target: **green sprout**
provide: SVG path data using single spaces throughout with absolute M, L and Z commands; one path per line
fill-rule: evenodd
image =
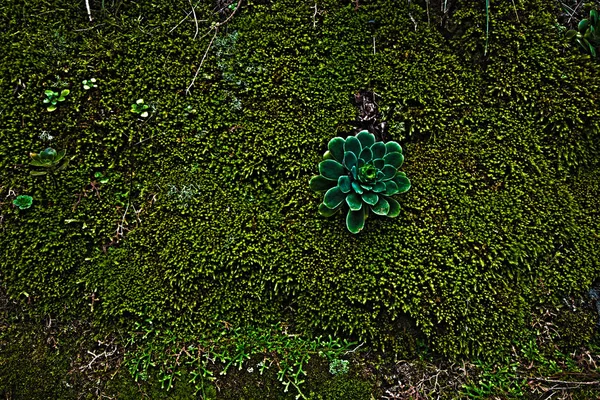
M 47 107 L 47 111 L 51 112 L 57 109 L 57 103 L 64 101 L 67 95 L 69 95 L 70 91 L 69 89 L 64 89 L 59 93 L 51 90 L 47 90 L 43 93 L 48 97 L 42 101 L 45 104 L 49 104 Z
M 142 99 L 138 99 L 135 103 L 131 105 L 131 112 L 138 114 L 140 117 L 145 118 L 149 115 L 147 111 L 146 111 L 149 107 L 148 105 L 144 104 L 144 100 Z
M 33 199 L 31 196 L 25 195 L 19 195 L 13 202 L 13 204 L 17 207 L 22 210 L 27 209 L 32 205 Z
M 400 206 L 398 202 L 389 196 L 409 191 L 411 184 L 405 173 L 398 171 L 404 160 L 402 149 L 398 143 L 393 141 L 386 142 L 376 141 L 375 136 L 364 129 L 355 136 L 350 136 L 345 139 L 338 137 L 331 139 L 328 145 L 328 150 L 324 155 L 324 160 L 319 165 L 320 175 L 313 177 L 309 184 L 314 191 L 326 191 L 323 202 L 319 208 L 319 212 L 326 217 L 332 216 L 342 208 L 347 208 L 346 223 L 347 229 L 352 233 L 356 234 L 364 228 L 365 221 L 370 210 L 380 216 L 397 217 L 400 212 Z
M 589 53 L 592 57 L 596 57 L 596 47 L 600 45 L 600 18 L 597 10 L 591 10 L 589 19 L 583 19 L 579 22 L 577 30 L 569 30 L 564 37 L 569 41 L 573 41 L 577 42 L 584 52 Z
M 83 88 L 84 90 L 88 90 L 92 88 L 96 88 L 99 86 L 95 83 L 97 82 L 95 78 L 91 78 L 91 79 L 82 81 Z

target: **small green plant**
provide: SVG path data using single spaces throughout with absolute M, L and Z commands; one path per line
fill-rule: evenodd
M 31 176 L 42 176 L 48 174 L 52 175 L 56 172 L 65 169 L 70 160 L 67 159 L 61 163 L 65 155 L 66 151 L 64 150 L 58 152 L 52 148 L 49 147 L 39 153 L 30 153 L 31 160 L 30 165 L 34 167 L 43 168 L 40 170 L 35 170 L 31 171 Z
M 596 57 L 596 47 L 600 45 L 600 19 L 597 10 L 590 10 L 590 18 L 583 19 L 579 22 L 577 30 L 569 30 L 564 37 L 569 41 L 575 41 L 585 53 L 589 53 L 592 57 Z
M 82 81 L 83 88 L 84 90 L 88 90 L 92 88 L 96 88 L 99 86 L 95 83 L 98 81 L 94 78 L 90 78 L 92 79 Z
M 59 93 L 51 90 L 47 90 L 44 92 L 47 98 L 43 100 L 43 104 L 49 104 L 47 107 L 47 111 L 51 112 L 56 110 L 58 103 L 64 101 L 71 91 L 68 89 L 64 89 Z
M 13 202 L 13 204 L 17 207 L 22 210 L 27 209 L 32 206 L 33 199 L 31 196 L 25 195 L 19 195 Z
M 335 375 L 339 375 L 348 373 L 349 369 L 349 361 L 347 360 L 335 359 L 329 363 L 329 370 L 331 374 Z
M 390 196 L 408 191 L 411 186 L 410 181 L 403 172 L 398 171 L 404 160 L 401 147 L 397 142 L 391 141 L 386 143 L 376 140 L 374 135 L 364 129 L 355 136 L 350 136 L 345 139 L 338 137 L 331 139 L 328 145 L 328 150 L 324 155 L 324 160 L 319 165 L 320 175 L 313 177 L 309 184 L 314 191 L 326 191 L 323 202 L 319 208 L 319 212 L 326 217 L 332 216 L 344 207 L 349 209 L 346 218 L 347 229 L 352 233 L 356 234 L 363 229 L 370 210 L 379 215 L 391 217 L 397 217 L 400 212 L 400 204 Z
M 144 100 L 142 99 L 138 99 L 135 103 L 131 105 L 131 112 L 138 114 L 140 117 L 145 118 L 149 116 L 148 111 L 145 111 L 150 107 L 146 104 L 144 104 Z

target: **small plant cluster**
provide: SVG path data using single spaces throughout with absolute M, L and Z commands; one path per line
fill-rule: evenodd
M 31 206 L 33 202 L 33 198 L 31 196 L 25 195 L 19 195 L 13 200 L 13 204 L 17 207 L 22 210 L 27 209 Z
M 47 111 L 51 112 L 56 110 L 59 102 L 63 102 L 70 93 L 70 89 L 64 89 L 60 93 L 50 90 L 46 90 L 44 93 L 47 98 L 43 100 L 43 104 L 48 104 Z
M 147 110 L 148 110 L 149 106 L 145 104 L 143 99 L 138 99 L 135 103 L 131 105 L 131 112 L 132 112 L 139 115 L 139 116 L 143 118 L 147 118 L 149 114 Z
M 374 135 L 364 130 L 345 139 L 338 137 L 331 139 L 328 145 L 328 150 L 324 155 L 324 160 L 319 165 L 320 175 L 313 177 L 309 183 L 312 190 L 319 191 L 326 191 L 323 202 L 319 208 L 319 212 L 326 217 L 332 216 L 343 208 L 347 208 L 346 223 L 347 229 L 352 233 L 356 234 L 364 228 L 365 222 L 370 210 L 377 215 L 396 217 L 400 214 L 400 204 L 390 196 L 408 191 L 411 186 L 410 181 L 403 172 L 398 171 L 404 160 L 402 149 L 398 143 L 393 141 L 386 142 L 377 141 Z
M 190 382 L 195 385 L 196 393 L 204 394 L 207 389 L 205 383 L 215 381 L 214 372 L 220 368 L 220 375 L 225 375 L 232 366 L 241 370 L 245 367 L 250 374 L 256 367 L 261 375 L 270 368 L 277 368 L 277 378 L 288 392 L 290 384 L 299 392 L 297 398 L 307 398 L 300 389 L 306 373 L 303 368 L 312 356 L 318 355 L 335 363 L 335 373 L 346 373 L 348 362 L 338 358 L 356 344 L 330 337 L 325 339 L 320 336 L 313 339 L 304 339 L 298 335 L 289 334 L 284 324 L 277 324 L 267 328 L 231 328 L 227 323 L 218 340 L 196 340 L 193 345 L 183 343 L 171 330 L 159 331 L 153 324 L 151 319 L 146 319 L 143 323 L 137 323 L 126 347 L 135 347 L 126 354 L 126 364 L 135 381 L 148 379 L 153 369 L 158 369 L 158 379 L 165 390 L 170 390 L 177 379 L 181 376 L 180 367 L 184 365 L 188 366 Z M 263 359 L 258 364 L 247 366 L 247 360 L 259 354 Z M 210 367 L 209 361 L 211 365 L 220 364 L 216 367 Z
M 85 90 L 89 90 L 92 88 L 96 88 L 99 86 L 95 83 L 98 81 L 94 78 L 90 78 L 92 79 L 87 79 L 82 81 L 83 89 Z
M 590 54 L 594 59 L 597 55 L 596 49 L 600 44 L 600 20 L 598 10 L 591 10 L 589 18 L 582 19 L 578 25 L 577 30 L 569 30 L 565 36 L 567 40 L 576 42 L 583 51 Z

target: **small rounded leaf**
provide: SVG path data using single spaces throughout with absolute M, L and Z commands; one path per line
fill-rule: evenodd
M 386 196 L 390 196 L 396 194 L 398 191 L 398 185 L 393 181 L 395 180 L 391 180 L 384 182 L 385 184 L 385 189 L 384 193 Z
M 323 204 L 329 208 L 334 209 L 338 207 L 342 203 L 346 197 L 346 194 L 343 193 L 337 185 L 327 191 L 324 197 Z
M 328 145 L 328 149 L 332 157 L 339 162 L 343 162 L 342 161 L 344 157 L 344 145 L 345 141 L 343 138 L 339 137 L 335 137 L 329 141 Z
M 337 181 L 340 176 L 344 174 L 344 167 L 338 162 L 331 159 L 322 161 L 319 165 L 319 171 L 322 176 L 328 179 Z
M 398 193 L 403 193 L 409 190 L 411 186 L 410 180 L 408 179 L 404 173 L 400 172 L 395 176 L 396 177 L 392 180 L 397 184 L 398 188 L 397 194 Z
M 338 212 L 340 208 L 331 209 L 326 206 L 325 204 L 321 203 L 318 210 L 320 214 L 326 217 L 329 217 L 333 215 Z
M 344 166 L 349 170 L 351 170 L 356 166 L 357 162 L 357 158 L 354 152 L 348 151 L 347 150 L 344 154 L 343 161 Z
M 362 194 L 364 191 L 358 182 L 354 181 L 351 184 L 353 189 L 355 193 Z
M 387 163 L 381 171 L 383 175 L 383 176 L 382 180 L 385 181 L 392 179 L 396 175 L 397 169 L 391 165 L 387 165 Z
M 370 162 L 373 157 L 373 154 L 370 148 L 369 147 L 365 147 L 362 151 L 359 158 L 365 162 L 366 163 Z
M 385 161 L 381 158 L 377 158 L 372 161 L 372 162 L 375 167 L 380 170 L 384 167 L 385 163 Z
M 377 193 L 385 192 L 387 187 L 387 182 L 381 182 L 376 182 L 373 187 L 373 191 Z M 392 182 L 393 181 L 388 181 L 388 182 Z

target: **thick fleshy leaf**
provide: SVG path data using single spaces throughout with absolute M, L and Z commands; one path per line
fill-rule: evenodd
M 356 193 L 352 193 L 346 196 L 346 202 L 350 209 L 354 211 L 359 210 L 362 208 L 363 203 L 360 196 Z
M 380 170 L 384 167 L 385 163 L 383 159 L 381 158 L 377 158 L 372 161 L 372 162 L 375 167 Z
M 598 22 L 598 11 L 596 10 L 591 10 L 590 13 L 590 18 L 592 25 L 596 25 Z
M 385 189 L 384 193 L 386 196 L 390 196 L 396 194 L 398 191 L 398 187 L 394 180 L 390 180 L 385 182 Z
M 398 188 L 398 192 L 396 193 L 403 193 L 409 190 L 411 186 L 410 180 L 408 179 L 404 173 L 400 172 L 394 177 L 393 181 L 397 184 Z
M 348 151 L 347 150 L 344 154 L 343 159 L 343 163 L 345 167 L 349 170 L 352 170 L 353 167 L 356 166 L 357 162 L 357 158 L 354 152 Z
M 378 202 L 379 198 L 379 197 L 376 193 L 370 192 L 366 192 L 361 195 L 363 201 L 368 204 L 370 205 L 374 205 Z
M 339 161 L 337 162 L 342 162 L 344 155 L 344 144 L 345 140 L 343 138 L 339 137 L 335 137 L 329 141 L 328 145 L 328 149 L 331 154 L 335 160 Z
M 361 183 L 360 186 L 365 190 L 369 191 L 373 189 L 373 186 L 368 184 L 365 184 Z
M 56 110 L 57 108 L 57 106 L 53 104 L 47 107 L 47 111 L 51 112 Z
M 333 180 L 328 179 L 320 175 L 316 176 L 315 176 L 310 180 L 309 185 L 310 188 L 315 191 L 324 191 L 328 190 L 333 187 L 336 186 L 336 182 Z
M 385 142 L 386 149 L 386 153 L 398 152 L 402 153 L 402 149 L 398 143 L 393 141 L 391 141 L 386 143 Z
M 47 97 L 58 96 L 58 93 L 56 92 L 51 91 L 53 90 L 45 90 L 44 92 Z
M 354 153 L 357 157 L 357 159 L 360 154 L 362 150 L 362 146 L 360 142 L 357 138 L 353 136 L 349 136 L 346 140 L 344 144 L 344 149 L 347 153 L 349 151 Z
M 58 152 L 54 160 L 56 162 L 60 161 L 65 155 L 66 154 L 66 150 L 62 150 Z
M 57 151 L 52 148 L 49 147 L 39 153 L 40 158 L 43 160 L 55 160 L 57 156 Z
M 339 177 L 338 182 L 338 186 L 343 193 L 349 193 L 351 189 L 351 182 L 350 178 L 346 175 L 343 175 Z
M 323 160 L 332 159 L 333 159 L 333 157 L 328 149 L 323 155 Z
M 357 178 L 357 170 L 356 166 L 353 166 L 351 169 L 351 173 L 354 180 L 358 179 Z
M 581 32 L 584 32 L 587 28 L 589 25 L 589 20 L 587 19 L 583 19 L 579 22 L 578 26 L 578 30 Z
M 400 206 L 398 202 L 395 199 L 391 198 L 387 198 L 387 199 L 389 206 L 389 210 L 387 216 L 392 218 L 397 217 L 400 213 Z
M 404 155 L 403 157 L 402 153 L 396 152 L 387 153 L 384 157 L 385 164 L 391 165 L 397 169 L 401 166 L 404 160 Z
M 365 164 L 364 160 L 360 159 L 358 159 L 357 164 L 357 168 L 360 168 L 364 166 Z
M 318 210 L 320 214 L 326 217 L 329 217 L 333 215 L 338 212 L 340 208 L 331 209 L 326 206 L 325 204 L 321 203 Z
M 337 185 L 327 191 L 325 194 L 323 202 L 328 208 L 333 209 L 337 208 L 344 200 L 346 196 L 340 189 Z
M 386 183 L 388 182 L 376 182 L 373 187 L 373 191 L 377 193 L 384 192 L 386 191 Z M 387 181 L 390 182 L 392 181 Z
M 368 131 L 367 130 L 363 130 L 356 135 L 356 137 L 360 142 L 363 148 L 372 146 L 375 142 L 375 136 Z
M 386 147 L 384 143 L 382 142 L 376 142 L 371 146 L 371 150 L 373 154 L 373 159 L 382 158 L 386 153 Z
M 353 189 L 355 193 L 362 194 L 364 191 L 358 183 L 359 182 L 353 181 L 351 184 Z
M 381 171 L 383 173 L 383 177 L 382 180 L 384 180 L 384 181 L 392 179 L 396 175 L 397 169 L 392 166 L 393 165 L 387 165 L 387 163 Z
M 365 162 L 366 163 L 370 162 L 373 157 L 373 154 L 370 148 L 369 147 L 365 147 L 362 151 L 359 158 Z
M 390 206 L 388 202 L 385 198 L 381 197 L 380 197 L 377 203 L 373 206 L 371 208 L 375 214 L 382 215 L 387 215 L 390 209 Z
M 60 95 L 60 97 L 64 97 L 63 98 L 68 95 L 69 95 L 70 91 L 69 89 L 66 89 L 62 90 L 62 91 Z
M 359 210 L 355 211 L 350 210 L 347 215 L 346 220 L 347 229 L 352 233 L 356 234 L 361 231 L 364 227 L 365 221 L 365 208 L 367 207 L 363 207 Z
M 344 174 L 344 169 L 343 165 L 334 160 L 330 159 L 322 161 L 319 165 L 319 170 L 320 174 L 324 176 L 325 178 L 330 179 L 337 181 L 339 177 Z

